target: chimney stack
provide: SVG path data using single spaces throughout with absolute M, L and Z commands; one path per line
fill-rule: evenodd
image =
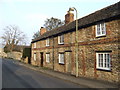
M 69 24 L 70 22 L 74 21 L 74 14 L 70 11 L 69 10 L 65 16 L 65 24 Z
M 40 29 L 40 35 L 42 35 L 47 31 L 46 28 L 42 27 Z

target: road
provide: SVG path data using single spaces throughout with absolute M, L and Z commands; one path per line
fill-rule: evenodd
M 50 76 L 43 73 L 38 72 L 30 69 L 23 66 L 21 66 L 15 63 L 15 61 L 13 60 L 4 59 L 3 61 L 2 59 L 2 88 L 84 88 L 84 87 L 77 84 L 72 83 L 67 81 Z

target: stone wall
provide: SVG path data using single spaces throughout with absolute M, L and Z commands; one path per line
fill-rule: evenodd
M 96 25 L 92 25 L 92 26 L 80 29 L 78 33 L 79 35 L 78 39 L 79 43 L 78 57 L 79 71 L 79 76 L 82 77 L 92 78 L 96 79 L 103 80 L 111 82 L 119 82 L 118 76 L 119 72 L 119 67 L 120 69 L 119 63 L 120 63 L 119 59 L 120 59 L 118 52 L 119 50 L 118 45 L 118 39 L 120 39 L 119 32 L 120 28 L 119 27 L 120 20 L 113 20 L 115 21 L 106 22 L 106 30 L 107 32 L 106 36 L 102 37 L 96 37 L 95 32 Z M 64 45 L 58 45 L 58 37 L 50 38 L 50 46 L 48 47 L 46 47 L 46 40 L 42 40 L 35 43 L 37 43 L 37 48 L 33 48 L 33 42 L 32 44 L 32 64 L 35 65 L 41 66 L 41 52 L 43 52 L 43 67 L 47 67 L 56 70 L 54 71 L 58 71 L 72 74 L 73 75 L 75 75 L 76 71 L 75 68 L 75 54 L 76 56 L 75 47 L 75 32 L 71 32 L 64 34 Z M 111 71 L 107 71 L 101 70 L 96 69 L 96 52 L 98 51 L 111 51 L 111 62 L 112 66 L 111 67 Z M 62 65 L 58 63 L 58 56 L 59 52 L 64 52 L 65 58 L 65 64 Z M 46 59 L 45 55 L 49 52 L 50 54 L 50 63 L 46 63 Z M 68 57 L 71 61 L 70 66 L 70 71 L 68 73 L 67 65 Z M 37 59 L 35 62 L 33 59 L 34 58 L 33 55 L 35 53 L 37 53 Z M 66 55 L 69 55 L 69 57 L 68 56 Z
M 7 57 L 7 54 L 5 53 L 3 48 L 0 48 L 0 57 L 5 57 L 3 58 Z
M 12 52 L 7 53 L 7 58 L 11 58 L 17 60 L 21 60 L 22 56 L 22 54 L 23 53 L 14 51 Z

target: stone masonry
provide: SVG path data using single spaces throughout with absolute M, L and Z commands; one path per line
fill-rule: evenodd
M 78 73 L 79 77 L 83 77 L 95 79 L 112 82 L 119 83 L 119 79 L 120 67 L 120 61 L 119 50 L 120 52 L 119 46 L 120 32 L 119 34 L 120 28 L 120 12 L 117 14 L 108 18 L 110 16 L 106 16 L 106 18 L 102 19 L 103 17 L 96 19 L 97 21 L 94 20 L 93 22 L 91 21 L 87 22 L 83 22 L 80 26 L 78 32 Z M 32 41 L 32 58 L 31 56 L 32 64 L 34 65 L 41 66 L 53 69 L 53 70 L 61 72 L 68 73 L 72 75 L 75 75 L 76 73 L 76 67 L 75 54 L 76 56 L 75 47 L 75 39 L 76 35 L 74 26 L 75 21 L 68 23 L 64 26 L 60 27 L 61 30 L 69 30 L 65 32 L 54 30 L 47 32 L 42 33 L 43 35 L 39 36 L 41 37 Z M 109 52 L 110 54 L 110 65 L 111 70 L 97 69 L 97 62 L 96 53 L 98 52 Z M 87 21 L 88 18 L 98 14 L 99 13 L 104 16 L 104 10 L 108 10 L 109 11 L 114 10 L 113 12 L 109 12 L 110 13 L 117 12 L 117 10 L 112 7 L 118 7 L 115 5 L 118 5 L 119 7 L 120 2 L 118 2 L 118 3 L 112 6 L 107 7 L 94 13 L 82 18 L 78 20 L 79 22 L 85 19 Z M 96 37 L 96 26 L 98 22 L 103 22 L 105 23 L 106 31 L 106 35 L 104 36 Z M 59 53 L 63 53 L 64 55 L 64 64 L 60 64 L 59 61 Z M 58 36 L 61 36 L 59 35 L 64 35 L 64 44 L 58 44 Z M 46 62 L 46 53 L 49 53 L 50 55 L 50 63 Z M 47 39 L 49 38 L 50 45 L 48 46 L 46 46 L 46 39 Z M 34 54 L 36 54 L 36 60 L 34 60 Z M 34 46 L 36 42 L 36 47 L 34 47 Z M 82 25 L 84 23 L 87 23 L 84 25 Z M 55 32 L 51 34 L 50 32 Z M 74 25 L 73 27 L 70 25 Z M 107 11 L 105 11 L 106 12 L 107 14 Z M 92 19 L 91 17 L 90 20 Z M 54 33 L 56 32 L 57 34 Z M 47 34 L 48 36 L 45 35 Z

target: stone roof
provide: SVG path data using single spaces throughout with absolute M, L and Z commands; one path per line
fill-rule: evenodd
M 120 1 L 118 2 L 117 3 L 102 9 L 95 12 L 91 14 L 89 14 L 89 15 L 82 18 L 78 19 L 78 27 L 79 29 L 90 26 L 91 25 L 93 25 L 97 23 L 97 22 L 104 21 L 108 21 L 113 19 L 117 19 L 119 18 L 120 20 Z M 45 39 L 49 37 L 52 37 L 57 36 L 64 33 L 70 32 L 75 30 L 75 21 L 72 22 L 68 24 L 66 24 L 60 27 L 54 29 L 45 33 L 38 38 L 37 39 L 33 39 L 32 42 L 33 43 L 39 41 L 43 39 Z

